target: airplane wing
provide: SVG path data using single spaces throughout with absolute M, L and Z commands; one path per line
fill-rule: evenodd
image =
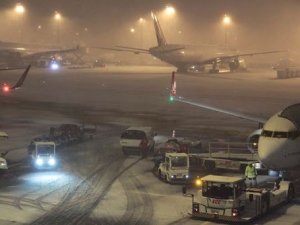
M 11 91 L 12 89 L 13 91 L 21 87 L 23 84 L 25 80 L 30 69 L 31 65 L 28 65 L 28 66 L 21 76 L 17 82 L 14 86 L 10 87 L 11 86 L 5 83 L 2 86 L 2 91 L 5 93 L 7 93 Z
M 77 46 L 76 48 L 64 49 L 51 50 L 45 51 L 41 51 L 25 55 L 25 56 L 22 57 L 26 58 L 37 58 L 42 56 L 46 56 L 58 54 L 62 54 L 75 52 L 80 50 L 81 49 Z
M 176 101 L 184 103 L 198 107 L 209 110 L 225 114 L 249 121 L 256 122 L 264 124 L 266 121 L 266 119 L 259 118 L 248 115 L 243 114 L 238 112 L 235 112 L 223 109 L 216 107 L 211 106 L 204 104 L 191 101 L 186 99 L 182 97 L 177 97 L 176 94 L 176 89 L 175 72 L 173 72 L 172 75 L 171 87 L 170 94 L 170 100 L 172 101 Z
M 30 69 L 31 65 L 28 65 L 28 66 L 22 75 L 17 82 L 13 87 L 10 87 L 10 90 L 14 90 L 20 88 L 23 84 L 25 80 Z
M 117 51 L 126 52 L 130 52 L 136 54 L 150 54 L 149 50 L 147 49 L 136 48 L 130 47 L 121 46 L 117 46 L 113 48 L 107 47 L 93 47 L 93 48 L 106 50 Z
M 206 64 L 213 63 L 217 61 L 222 61 L 231 60 L 239 57 L 248 56 L 260 55 L 269 54 L 282 53 L 287 51 L 283 50 L 277 50 L 275 51 L 268 51 L 262 52 L 244 53 L 236 54 L 222 55 L 212 58 L 208 59 L 204 61 L 201 61 L 201 64 Z

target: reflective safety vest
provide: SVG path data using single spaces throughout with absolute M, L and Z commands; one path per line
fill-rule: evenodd
M 248 178 L 256 178 L 257 174 L 257 172 L 254 166 L 250 167 L 248 164 L 245 170 L 245 176 Z

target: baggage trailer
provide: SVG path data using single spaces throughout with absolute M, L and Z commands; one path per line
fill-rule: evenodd
M 221 169 L 232 170 L 238 171 L 244 173 L 246 167 L 250 162 L 254 165 L 257 170 L 258 174 L 263 174 L 267 172 L 267 169 L 259 162 L 257 152 L 251 152 L 248 148 L 248 143 L 224 142 L 210 142 L 208 145 L 208 153 L 189 154 L 190 158 L 190 162 L 191 170 L 195 170 L 203 168 L 207 170 Z
M 253 188 L 247 188 L 246 186 L 245 179 L 241 177 L 217 176 L 213 175 L 209 175 L 198 179 L 196 183 L 198 186 L 195 194 L 186 194 L 186 187 L 183 187 L 183 195 L 192 197 L 192 218 L 198 218 L 216 220 L 231 222 L 247 222 L 252 220 L 269 212 L 269 210 L 289 201 L 293 199 L 295 194 L 293 183 L 286 181 L 277 181 L 269 188 L 267 184 L 263 184 L 261 187 Z

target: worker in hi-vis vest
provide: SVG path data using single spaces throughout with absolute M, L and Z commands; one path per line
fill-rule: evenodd
M 257 179 L 256 181 L 257 173 L 257 172 L 255 168 L 252 163 L 249 163 L 246 168 L 245 171 L 245 176 L 249 181 L 251 187 L 253 186 L 253 182 L 255 187 L 257 184 Z

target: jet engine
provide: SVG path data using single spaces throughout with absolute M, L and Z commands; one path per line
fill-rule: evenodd
M 239 70 L 245 70 L 246 68 L 246 64 L 244 59 L 240 58 L 235 58 L 229 62 L 229 68 L 231 72 Z
M 247 137 L 248 149 L 250 151 L 253 153 L 256 153 L 258 150 L 258 141 L 260 136 L 262 132 L 262 129 L 258 129 L 253 132 Z

